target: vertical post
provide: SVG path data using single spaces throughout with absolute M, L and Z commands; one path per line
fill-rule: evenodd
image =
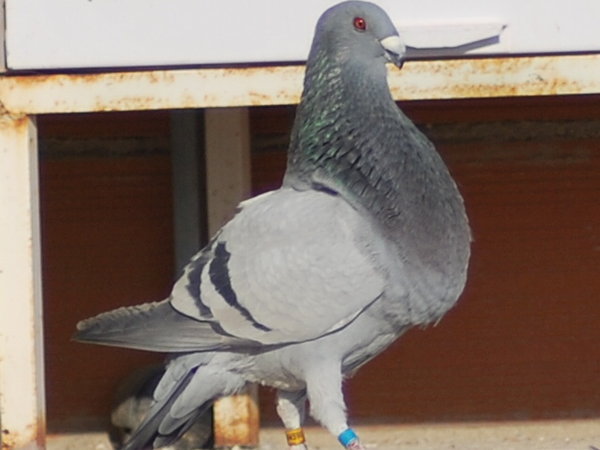
M 205 110 L 207 198 L 208 214 L 208 231 L 211 236 L 234 215 L 235 209 L 239 203 L 250 195 L 251 182 L 250 175 L 250 138 L 248 108 L 214 108 Z
M 228 220 L 232 217 L 239 202 L 250 195 L 250 138 L 248 108 L 214 108 L 205 111 L 208 229 L 211 236 Z M 257 402 L 257 386 L 247 386 L 247 393 L 221 399 L 214 405 L 215 447 L 247 446 L 258 446 L 259 416 Z
M 37 137 L 35 119 L 27 116 L 15 117 L 5 114 L 0 117 L 0 416 L 2 448 L 19 449 L 44 449 L 45 419 L 41 280 L 37 148 Z
M 202 110 L 178 110 L 172 112 L 170 117 L 171 139 L 170 145 L 171 151 L 174 217 L 175 268 L 177 276 L 193 255 L 205 244 L 207 239 L 206 220 L 206 208 L 204 175 L 205 169 L 203 149 L 204 145 L 204 127 Z

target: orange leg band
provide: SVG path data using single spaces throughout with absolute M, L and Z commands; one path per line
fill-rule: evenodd
M 305 438 L 304 433 L 302 428 L 295 428 L 297 429 L 286 430 L 286 434 L 288 445 L 292 446 L 295 445 L 299 445 L 305 443 Z

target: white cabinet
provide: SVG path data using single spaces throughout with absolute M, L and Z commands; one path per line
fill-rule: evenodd
M 242 63 L 274 63 L 305 60 L 317 17 L 336 0 L 6 0 L 5 39 L 6 65 L 9 70 L 45 70 L 49 69 L 178 66 Z M 409 46 L 426 47 L 452 47 L 499 35 L 496 43 L 471 50 L 479 54 L 526 54 L 600 51 L 600 33 L 598 29 L 600 0 L 572 0 L 568 2 L 552 0 L 380 0 L 376 2 L 386 9 L 400 30 Z M 440 52 L 446 56 L 460 55 L 466 48 L 450 48 Z

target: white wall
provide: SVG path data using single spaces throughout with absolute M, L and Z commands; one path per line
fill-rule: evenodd
M 332 0 L 15 0 L 6 0 L 6 43 L 8 68 L 16 70 L 97 67 L 115 67 L 301 61 L 306 58 L 315 22 L 322 11 L 337 1 Z M 453 46 L 497 34 L 504 24 L 499 43 L 473 51 L 480 54 L 600 51 L 598 20 L 600 16 L 600 1 L 594 0 L 490 0 L 378 0 L 401 30 L 408 45 L 430 47 Z M 458 51 L 445 52 L 450 56 Z

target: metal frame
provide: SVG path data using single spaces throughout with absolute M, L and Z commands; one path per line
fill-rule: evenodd
M 299 102 L 304 66 L 287 66 L 138 71 L 82 74 L 24 75 L 0 77 L 0 105 L 7 113 L 29 115 L 59 113 L 244 106 L 294 104 Z M 600 82 L 600 54 L 578 54 L 580 55 L 466 59 L 408 62 L 401 71 L 390 69 L 390 84 L 394 98 L 406 100 L 580 94 L 598 93 Z
M 41 267 L 37 156 L 37 136 L 34 118 L 26 116 L 11 116 L 7 114 L 0 118 L 0 239 L 0 422 L 2 429 L 2 448 L 42 448 L 45 417 L 45 406 L 42 316 Z
M 36 114 L 106 111 L 228 107 L 298 103 L 303 73 L 303 66 L 271 67 L 137 71 L 89 74 L 5 75 L 0 77 L 0 418 L 2 430 L 2 448 L 42 449 L 45 445 L 45 428 L 40 243 L 38 195 Z M 407 63 L 402 72 L 391 68 L 390 81 L 394 98 L 405 100 L 486 97 L 593 94 L 600 93 L 600 54 L 507 58 L 485 58 Z

